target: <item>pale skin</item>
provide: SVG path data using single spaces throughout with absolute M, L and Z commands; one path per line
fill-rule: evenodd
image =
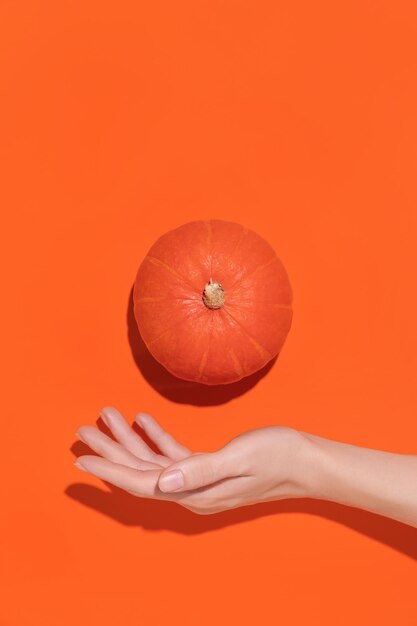
M 97 454 L 79 456 L 75 463 L 78 467 L 138 497 L 173 501 L 197 514 L 205 515 L 256 503 L 291 498 L 317 498 L 359 508 L 391 518 L 417 528 L 417 455 L 395 453 L 361 447 L 324 438 L 285 426 L 271 425 L 243 432 L 214 452 L 194 452 L 179 442 L 148 414 L 140 413 L 134 418 L 160 452 L 155 452 L 129 424 L 121 413 L 114 407 L 104 407 L 100 414 L 113 435 L 114 440 L 94 426 L 86 425 L 79 427 L 76 435 Z M 183 486 L 175 489 L 164 486 L 162 478 L 174 470 L 179 470 L 184 478 Z

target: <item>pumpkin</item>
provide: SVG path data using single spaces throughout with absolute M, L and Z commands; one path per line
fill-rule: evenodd
M 257 233 L 237 223 L 216 219 L 187 222 L 159 237 L 150 248 L 138 269 L 133 290 L 134 316 L 144 343 L 154 358 L 176 377 L 209 385 L 233 383 L 258 371 L 279 353 L 290 329 L 292 320 L 292 292 L 286 270 L 271 245 Z

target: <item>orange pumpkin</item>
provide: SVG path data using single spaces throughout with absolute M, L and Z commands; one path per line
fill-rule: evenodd
M 287 273 L 282 263 L 269 243 L 255 232 L 237 223 L 216 219 L 186 223 L 164 234 L 152 245 L 137 272 L 133 294 L 135 319 L 144 342 L 155 359 L 174 375 L 180 378 L 209 385 L 231 383 L 258 371 L 280 352 L 290 328 L 292 320 L 292 292 Z

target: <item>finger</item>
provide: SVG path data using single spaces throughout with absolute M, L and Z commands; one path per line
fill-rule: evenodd
M 190 450 L 175 440 L 173 436 L 163 429 L 159 423 L 151 416 L 145 413 L 140 413 L 135 417 L 135 421 L 144 429 L 146 433 L 156 444 L 163 454 L 175 461 L 180 460 L 192 454 L 191 450 Z
M 78 428 L 76 435 L 93 450 L 102 456 L 115 463 L 122 464 L 133 468 L 145 470 L 146 469 L 161 469 L 162 466 L 155 463 L 143 460 L 134 455 L 118 443 L 113 440 L 94 426 L 85 425 Z
M 167 494 L 163 494 L 159 489 L 157 484 L 161 470 L 154 469 L 144 470 L 139 470 L 116 463 L 95 455 L 82 455 L 75 460 L 84 470 L 108 482 L 137 496 L 161 499 L 174 499 Z
M 199 488 L 229 477 L 239 475 L 241 470 L 237 464 L 233 464 L 233 457 L 225 447 L 215 452 L 209 453 L 196 453 L 179 462 L 172 464 L 161 473 L 158 484 L 160 489 L 164 492 L 177 492 Z
M 172 462 L 166 459 L 152 450 L 138 434 L 134 432 L 120 412 L 113 407 L 107 406 L 100 411 L 100 415 L 115 437 L 126 449 L 139 458 L 166 466 Z

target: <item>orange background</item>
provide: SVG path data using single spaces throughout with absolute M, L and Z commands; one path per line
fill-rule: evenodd
M 214 450 L 243 430 L 276 423 L 357 445 L 405 453 L 417 453 L 416 317 L 417 14 L 414 2 L 237 2 L 101 2 L 2 1 L 0 7 L 0 102 L 2 245 L 3 477 L 1 482 L 3 513 L 0 532 L 2 567 L 0 624 L 6 626 L 73 624 L 228 624 L 416 624 L 417 530 L 372 513 L 317 500 L 292 500 L 245 507 L 211 516 L 198 516 L 173 503 L 135 498 L 72 466 L 74 458 L 90 450 L 74 436 L 80 424 L 100 424 L 99 408 L 113 404 L 132 422 L 137 411 L 149 411 L 178 439 L 194 450 Z M 139 263 L 157 236 L 183 222 L 212 218 L 235 220 L 257 231 L 275 247 L 289 274 L 295 296 L 293 325 L 279 358 L 263 377 L 221 393 L 188 391 L 154 364 L 141 347 L 133 322 L 131 290 Z

